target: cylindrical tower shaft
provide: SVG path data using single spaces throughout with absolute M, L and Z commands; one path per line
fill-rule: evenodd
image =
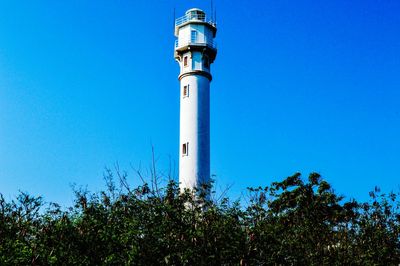
M 190 188 L 197 187 L 201 183 L 205 183 L 209 182 L 210 170 L 210 117 L 209 94 L 210 83 L 207 77 L 199 75 L 184 76 L 181 80 L 181 95 L 184 95 L 185 86 L 191 95 L 181 100 L 180 123 L 180 141 L 181 145 L 180 158 L 180 182 L 182 188 Z
M 210 66 L 216 56 L 216 48 L 213 40 L 216 33 L 215 23 L 207 22 L 204 12 L 198 9 L 189 9 L 183 17 L 177 19 L 175 25 L 175 34 L 177 38 L 175 45 L 175 58 L 178 62 L 180 66 L 180 73 L 179 77 L 180 85 L 180 135 L 179 180 L 181 190 L 188 188 L 189 189 L 198 188 L 203 184 L 209 183 L 210 179 L 210 83 L 212 78 L 210 70 Z

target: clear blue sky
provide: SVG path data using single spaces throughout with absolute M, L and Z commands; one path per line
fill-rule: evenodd
M 376 184 L 385 191 L 398 190 L 400 183 L 400 0 L 375 1 L 305 1 L 215 0 L 218 23 L 218 55 L 212 70 L 214 77 L 211 90 L 211 168 L 219 186 L 233 185 L 229 194 L 236 198 L 247 186 L 267 185 L 299 171 L 305 176 L 314 171 L 321 173 L 340 194 L 365 201 Z M 151 163 L 151 143 L 155 146 L 160 171 L 167 171 L 170 160 L 178 164 L 179 116 L 178 67 L 173 57 L 173 8 L 178 17 L 191 7 L 198 7 L 210 12 L 209 1 L 170 0 L 104 1 L 0 1 L 0 192 L 11 198 L 20 190 L 44 196 L 45 200 L 69 205 L 73 197 L 71 183 L 86 186 L 93 191 L 103 188 L 103 167 L 112 167 L 117 162 L 130 173 L 130 183 L 140 183 L 129 165 L 146 167 Z

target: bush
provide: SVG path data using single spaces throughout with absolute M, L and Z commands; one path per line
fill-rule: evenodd
M 121 187 L 117 189 L 109 172 L 106 191 L 95 193 L 79 190 L 75 192 L 75 205 L 65 210 L 55 203 L 45 207 L 41 197 L 33 197 L 22 192 L 15 200 L 8 202 L 0 195 L 0 265 L 192 265 L 396 265 L 400 263 L 399 228 L 400 218 L 398 196 L 392 193 L 388 195 L 380 194 L 378 189 L 371 193 L 371 202 L 359 203 L 355 201 L 346 201 L 332 190 L 331 186 L 317 174 L 311 174 L 307 180 L 302 180 L 299 173 L 280 181 L 272 183 L 269 187 L 249 188 L 249 203 L 245 206 L 225 198 L 217 202 L 210 199 L 211 186 L 207 185 L 197 191 L 181 193 L 177 184 L 172 181 L 162 188 L 145 184 L 132 190 L 126 183 L 125 176 L 121 177 Z

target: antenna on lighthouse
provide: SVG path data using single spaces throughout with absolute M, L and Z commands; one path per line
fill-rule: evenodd
M 173 31 L 175 31 L 175 24 L 176 16 L 175 12 L 175 8 L 174 6 L 173 13 Z
M 214 11 L 213 4 L 213 0 L 210 0 L 211 10 L 211 22 L 214 22 Z
M 217 22 L 217 12 L 215 7 L 214 13 L 215 11 L 214 16 L 215 21 L 214 22 L 216 26 Z

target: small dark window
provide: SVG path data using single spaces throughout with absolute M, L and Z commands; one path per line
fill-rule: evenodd
M 183 89 L 183 98 L 188 97 L 189 97 L 189 85 L 185 85 Z
M 182 147 L 182 156 L 187 156 L 188 154 L 188 147 L 189 143 L 184 143 Z
M 204 56 L 203 59 L 203 63 L 205 68 L 209 69 L 210 65 L 209 58 L 206 56 Z
M 184 66 L 185 68 L 188 64 L 188 56 L 184 56 Z

